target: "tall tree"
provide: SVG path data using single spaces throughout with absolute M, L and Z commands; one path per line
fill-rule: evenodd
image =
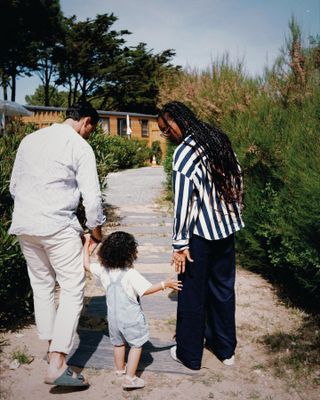
M 59 0 L 50 1 L 51 12 L 48 12 L 47 18 L 51 28 L 47 30 L 45 36 L 43 36 L 41 41 L 38 42 L 37 51 L 37 73 L 43 85 L 44 101 L 45 106 L 53 105 L 52 100 L 56 93 L 56 84 L 55 82 L 58 78 L 58 70 L 57 66 L 59 50 L 64 46 L 65 32 L 64 18 L 60 8 Z
M 173 69 L 180 69 L 179 65 L 175 67 L 170 63 L 176 52 L 170 49 L 153 55 L 152 50 L 148 50 L 145 43 L 140 43 L 135 47 L 125 48 L 120 62 L 114 77 L 113 85 L 106 84 L 96 92 L 96 96 L 102 97 L 100 108 L 105 108 L 120 109 L 124 111 L 152 113 L 156 113 L 156 105 L 160 82 L 166 72 Z
M 60 91 L 54 86 L 49 86 L 50 100 L 50 106 L 59 107 L 68 107 L 68 93 L 65 91 Z M 26 104 L 31 105 L 38 105 L 42 106 L 48 104 L 45 104 L 46 98 L 46 89 L 43 85 L 39 85 L 36 89 L 33 95 L 27 95 L 25 98 Z
M 57 21 L 61 14 L 59 0 L 0 0 L 1 17 L 0 32 L 0 68 L 2 72 L 2 76 L 9 78 L 11 90 L 11 100 L 15 101 L 16 91 L 16 80 L 18 76 L 30 76 L 32 71 L 36 71 L 38 67 L 39 49 L 43 48 L 52 42 L 52 37 L 57 28 Z M 2 80 L 2 84 L 5 91 L 8 86 L 8 79 Z
M 69 90 L 69 103 L 75 102 L 78 98 L 78 92 L 83 99 L 95 92 L 100 85 L 113 79 L 113 74 L 117 67 L 117 63 L 122 51 L 122 47 L 125 42 L 123 36 L 131 33 L 126 30 L 116 31 L 110 29 L 117 19 L 113 14 L 104 14 L 102 15 L 97 15 L 95 19 L 87 19 L 84 21 L 77 22 L 75 17 L 65 20 L 67 25 L 65 44 L 64 48 L 60 50 L 59 59 L 59 76 L 58 83 L 64 85 Z

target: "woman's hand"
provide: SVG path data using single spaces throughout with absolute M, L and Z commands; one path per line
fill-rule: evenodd
M 181 251 L 174 251 L 172 255 L 172 257 L 171 264 L 175 266 L 175 271 L 179 274 L 183 273 L 185 272 L 185 268 L 186 260 L 190 261 L 188 262 L 193 262 L 193 258 L 192 260 L 189 250 L 190 249 L 185 249 Z
M 178 280 L 172 278 L 168 278 L 164 283 L 165 288 L 169 288 L 174 289 L 178 291 L 181 291 L 183 286 L 182 283 L 182 281 L 178 281 Z

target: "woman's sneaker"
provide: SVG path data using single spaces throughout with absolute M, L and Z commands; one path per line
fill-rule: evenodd
M 177 362 L 181 363 L 182 362 L 178 359 L 176 353 L 177 347 L 176 345 L 170 348 L 170 354 L 173 360 L 177 361 Z
M 231 366 L 234 365 L 235 360 L 235 356 L 233 354 L 233 356 L 227 359 L 224 359 L 222 362 L 223 364 L 227 366 Z

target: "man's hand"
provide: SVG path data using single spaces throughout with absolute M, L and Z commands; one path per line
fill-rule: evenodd
M 185 268 L 186 260 L 190 261 L 188 262 L 193 262 L 193 258 L 192 260 L 189 250 L 190 249 L 185 249 L 181 251 L 174 251 L 172 255 L 172 257 L 171 264 L 175 266 L 175 270 L 178 274 L 183 273 L 185 272 Z

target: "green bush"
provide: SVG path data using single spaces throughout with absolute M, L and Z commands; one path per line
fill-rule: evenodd
M 167 199 L 169 200 L 173 200 L 172 185 L 172 164 L 173 154 L 175 150 L 176 146 L 172 143 L 168 141 L 167 146 L 166 156 L 163 163 L 164 170 L 166 174 L 167 195 Z
M 284 107 L 268 98 L 258 103 L 254 113 L 243 114 L 236 120 L 226 120 L 223 125 L 226 130 L 235 134 L 250 124 L 254 137 L 242 137 L 240 146 L 241 162 L 245 174 L 246 192 L 246 206 L 245 213 L 246 229 L 239 234 L 240 255 L 243 265 L 258 270 L 283 285 L 291 296 L 310 308 L 319 310 L 320 300 L 320 216 L 319 212 L 320 196 L 319 175 L 320 143 L 319 136 L 320 124 L 318 115 L 320 94 L 319 88 L 299 106 L 294 104 Z M 264 109 L 268 109 L 268 119 L 264 118 Z
M 0 305 L 1 303 L 0 316 L 1 324 L 7 325 L 13 322 L 15 318 L 19 318 L 30 314 L 33 310 L 32 293 L 27 272 L 26 263 L 24 258 L 21 252 L 19 244 L 15 236 L 8 235 L 8 231 L 11 221 L 11 217 L 13 206 L 13 202 L 9 190 L 9 183 L 13 164 L 16 152 L 20 142 L 26 132 L 33 129 L 28 126 L 26 127 L 14 122 L 6 127 L 7 135 L 0 137 L 0 213 L 1 217 L 0 222 Z
M 105 135 L 100 129 L 98 129 L 91 137 L 89 141 L 94 151 L 96 156 L 98 172 L 101 178 L 107 175 L 108 172 L 123 169 L 136 168 L 144 166 L 149 159 L 150 155 L 150 150 L 147 146 L 146 142 L 125 137 Z
M 157 141 L 153 141 L 151 146 L 150 153 L 150 159 L 151 163 L 154 155 L 155 156 L 156 162 L 159 166 L 161 164 L 162 160 L 162 155 L 163 155 L 160 143 L 160 141 L 156 140 Z

